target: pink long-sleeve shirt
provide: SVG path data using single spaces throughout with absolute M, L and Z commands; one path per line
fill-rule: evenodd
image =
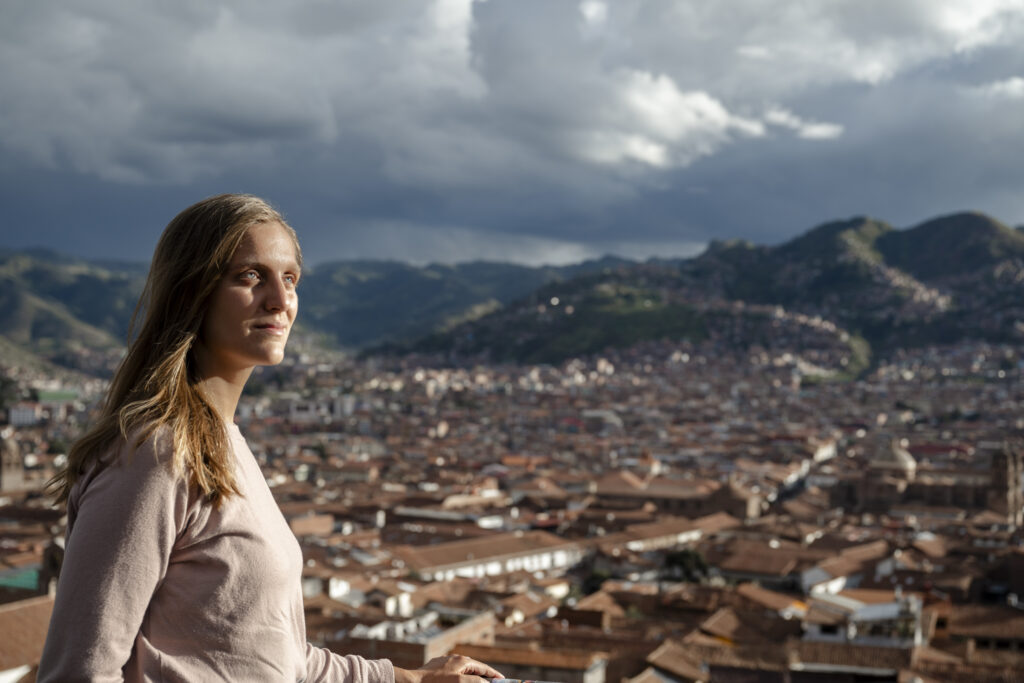
M 55 604 L 37 680 L 41 683 L 76 681 L 287 681 L 365 683 L 395 683 L 391 662 L 338 655 L 306 643 L 301 584 L 302 558 L 299 545 L 283 517 L 252 454 L 236 425 L 228 426 L 241 496 L 231 496 L 217 510 L 170 468 L 170 435 L 161 431 L 135 450 L 133 440 L 120 444 L 121 455 L 108 467 L 92 469 L 75 484 L 69 497 L 66 554 L 57 589 Z

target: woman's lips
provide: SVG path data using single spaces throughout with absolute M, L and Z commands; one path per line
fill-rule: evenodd
M 283 325 L 268 323 L 265 324 L 259 324 L 255 326 L 255 330 L 274 335 L 283 335 L 288 329 Z

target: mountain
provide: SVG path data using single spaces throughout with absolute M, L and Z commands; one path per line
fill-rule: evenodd
M 494 310 L 542 285 L 631 263 L 611 256 L 566 267 L 531 267 L 498 263 L 478 262 L 450 265 L 415 266 L 396 262 L 368 261 L 340 262 L 306 269 L 301 286 L 298 326 L 308 332 L 318 333 L 346 349 L 411 339 Z M 0 361 L 13 363 L 15 346 L 24 354 L 36 354 L 40 359 L 99 374 L 108 373 L 125 338 L 131 316 L 144 283 L 147 268 L 142 264 L 83 261 L 45 250 L 0 250 L 0 335 L 6 343 Z
M 144 280 L 144 271 L 116 265 L 106 267 L 42 250 L 18 251 L 0 250 L 0 327 L 4 341 L 2 361 L 6 365 L 46 367 L 48 362 L 93 374 L 105 374 L 118 357 L 126 329 Z
M 375 261 L 352 261 L 320 265 L 304 274 L 300 292 L 300 321 L 306 327 L 329 335 L 343 347 L 354 348 L 412 339 L 488 313 L 548 283 L 562 281 L 584 273 L 595 272 L 632 263 L 612 256 L 573 265 L 532 267 L 494 262 L 473 262 L 451 265 L 433 264 L 421 267 L 397 262 Z
M 868 216 L 826 223 L 778 246 L 758 246 L 743 241 L 713 242 L 701 256 L 674 264 L 653 262 L 619 268 L 545 288 L 501 310 L 454 328 L 450 334 L 435 334 L 410 346 L 408 350 L 463 355 L 483 355 L 494 360 L 551 361 L 650 339 L 728 339 L 741 346 L 766 343 L 759 323 L 769 306 L 782 311 L 779 325 L 800 325 L 806 320 L 825 320 L 833 326 L 836 338 L 857 345 L 862 338 L 878 350 L 972 338 L 1020 342 L 1024 337 L 1024 234 L 979 213 L 963 213 L 937 218 L 903 231 Z M 554 315 L 545 301 L 557 296 L 563 312 L 572 306 L 572 315 Z M 747 330 L 741 335 L 730 334 L 732 328 Z
M 488 262 L 418 266 L 395 262 L 363 261 L 329 263 L 306 269 L 300 289 L 299 326 L 346 348 L 426 352 L 504 360 L 556 362 L 564 358 L 657 339 L 708 340 L 717 344 L 770 346 L 778 340 L 810 340 L 860 367 L 868 354 L 863 339 L 876 350 L 973 338 L 1020 342 L 1024 331 L 1024 233 L 977 212 L 938 217 L 905 230 L 864 216 L 822 224 L 781 245 L 767 246 L 740 241 L 713 241 L 704 253 L 693 259 L 634 262 L 610 257 L 565 267 L 534 267 Z M 0 251 L 0 362 L 11 365 L 17 350 L 63 365 L 97 373 L 115 359 L 146 273 L 141 264 L 86 262 L 46 251 Z
M 0 252 L 0 282 L 5 292 L 19 292 L 47 302 L 60 311 L 58 315 L 68 314 L 81 322 L 122 339 L 144 282 L 145 269 L 133 264 L 100 264 L 74 259 L 47 250 L 32 250 L 20 252 L 6 250 Z
M 1024 232 L 1013 229 L 979 213 L 960 213 L 931 220 L 910 229 L 886 234 L 878 242 L 878 248 L 887 263 L 918 278 L 932 280 L 947 280 L 963 275 L 972 276 L 1005 261 L 1024 257 Z
M 707 336 L 703 316 L 691 306 L 661 297 L 649 282 L 636 276 L 642 271 L 672 275 L 672 266 L 636 265 L 582 276 L 563 282 L 547 284 L 510 306 L 499 309 L 477 320 L 466 322 L 449 331 L 435 333 L 419 341 L 410 350 L 429 353 L 440 352 L 461 355 L 484 355 L 491 361 L 556 362 L 569 356 L 596 353 L 609 346 L 624 347 L 644 340 L 665 337 L 683 337 L 703 339 Z

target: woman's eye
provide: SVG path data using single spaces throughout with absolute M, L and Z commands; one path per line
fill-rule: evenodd
M 240 278 L 246 282 L 255 282 L 259 280 L 259 274 L 253 270 L 243 272 Z

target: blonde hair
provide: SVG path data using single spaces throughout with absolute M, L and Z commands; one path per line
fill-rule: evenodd
M 92 465 L 108 452 L 116 441 L 139 429 L 136 448 L 162 427 L 167 427 L 172 438 L 172 465 L 218 507 L 224 498 L 239 493 L 230 461 L 228 438 L 221 418 L 199 388 L 193 348 L 199 336 L 210 298 L 248 229 L 255 224 L 277 222 L 286 228 L 295 243 L 296 255 L 301 266 L 301 254 L 295 232 L 266 201 L 250 195 L 226 194 L 204 199 L 181 212 L 167 225 L 157 245 L 146 284 L 132 318 L 127 352 L 114 376 L 95 425 L 70 448 L 67 465 L 47 485 L 59 504 L 67 501 L 73 484 Z M 136 337 L 131 339 L 141 314 L 143 321 Z

